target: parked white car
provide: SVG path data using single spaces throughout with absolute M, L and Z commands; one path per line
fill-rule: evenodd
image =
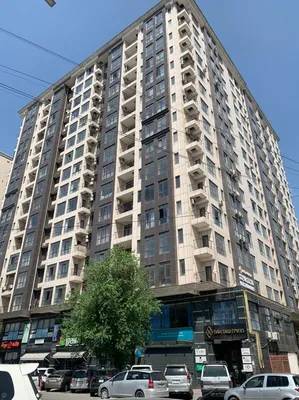
M 152 371 L 153 369 L 152 365 L 147 365 L 143 364 L 145 365 L 133 365 L 131 368 L 131 370 L 147 370 Z
M 32 373 L 37 369 L 38 365 L 37 363 L 29 363 L 27 364 L 12 365 L 6 364 L 0 364 L 0 399 L 11 400 L 36 400 L 41 398 L 41 395 L 38 391 L 30 375 Z

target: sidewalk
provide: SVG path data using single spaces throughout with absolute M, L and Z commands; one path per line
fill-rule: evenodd
M 193 400 L 197 400 L 201 395 L 201 389 L 193 389 Z

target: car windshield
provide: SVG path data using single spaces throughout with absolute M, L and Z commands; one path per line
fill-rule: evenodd
M 138 367 L 133 367 L 132 370 L 150 370 L 150 367 L 146 366 L 136 366 Z
M 293 376 L 293 379 L 296 386 L 299 386 L 299 376 Z
M 186 375 L 186 371 L 184 366 L 171 366 L 166 368 L 166 375 L 171 376 Z
M 203 372 L 203 377 L 227 377 L 227 374 L 225 366 L 205 366 Z
M 75 371 L 73 374 L 73 378 L 83 378 L 87 377 L 87 371 L 85 370 L 77 370 L 79 371 Z

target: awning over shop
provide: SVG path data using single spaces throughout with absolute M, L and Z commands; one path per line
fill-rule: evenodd
M 53 358 L 58 359 L 64 359 L 79 358 L 83 358 L 84 352 L 80 351 L 82 352 L 58 352 L 53 355 Z
M 50 353 L 25 353 L 20 359 L 20 361 L 41 361 L 45 359 L 49 354 Z

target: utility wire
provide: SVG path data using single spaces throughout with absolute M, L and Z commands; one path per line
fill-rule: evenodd
M 6 34 L 15 38 L 16 39 L 26 43 L 36 48 L 54 56 L 63 60 L 76 66 L 80 64 L 76 62 L 53 51 L 42 46 L 36 43 L 26 39 L 25 38 L 14 33 L 5 29 L 0 27 L 0 32 L 2 32 Z
M 34 76 L 15 69 L 2 64 L 0 64 L 0 67 L 7 69 L 7 70 L 15 72 L 21 75 L 23 75 L 27 77 L 31 78 L 40 82 L 46 85 L 52 85 L 53 83 L 47 81 L 36 77 Z M 2 72 L 8 73 L 8 71 L 3 71 L 2 69 Z M 18 77 L 17 75 L 12 74 L 10 75 L 16 76 Z M 20 77 L 19 78 L 25 79 L 21 77 Z M 31 82 L 33 81 L 28 80 Z

